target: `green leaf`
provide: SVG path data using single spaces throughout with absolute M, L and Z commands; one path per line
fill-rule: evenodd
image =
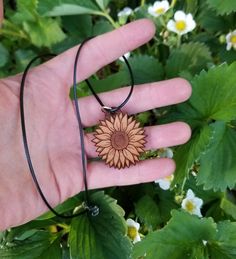
M 230 14 L 228 13 L 235 12 L 236 10 L 236 1 L 228 0 L 223 0 L 225 1 L 219 0 L 207 0 L 207 4 L 213 9 L 217 11 L 217 13 L 221 15 L 226 14 Z
M 31 60 L 33 58 L 38 55 L 31 49 L 19 49 L 15 51 L 15 57 L 17 66 L 16 67 L 17 70 L 15 71 L 20 72 L 24 70 L 24 69 Z
M 87 215 L 82 215 L 82 216 L 72 220 L 71 229 L 69 235 L 70 254 L 72 259 L 80 258 L 87 259 L 93 258 L 106 259 L 114 258 L 119 259 L 129 258 L 131 250 L 131 244 L 126 234 L 126 223 L 123 217 L 124 213 L 123 209 L 116 204 L 116 201 L 107 195 L 104 195 L 104 192 L 98 192 L 91 195 L 91 202 L 99 207 L 99 215 L 95 216 Z
M 58 213 L 62 214 L 72 210 L 79 205 L 80 201 L 78 198 L 74 197 L 70 198 L 63 203 L 58 205 L 55 209 Z M 55 214 L 50 211 L 48 212 L 47 212 L 35 219 L 38 220 L 45 220 L 50 219 L 56 217 Z
M 158 225 L 162 222 L 159 209 L 155 201 L 149 195 L 145 195 L 140 199 L 138 201 L 135 205 L 135 212 L 139 219 L 143 222 L 151 229 L 156 229 Z
M 194 109 L 198 112 L 202 119 L 208 121 L 212 119 L 217 120 L 221 120 L 228 121 L 233 120 L 236 116 L 236 61 L 229 66 L 225 64 L 215 67 L 211 68 L 208 72 L 203 71 L 197 76 L 195 76 L 191 83 L 192 83 L 193 92 L 189 102 L 193 109 Z
M 29 21 L 34 22 L 32 21 L 37 21 L 37 19 L 38 15 L 36 11 L 37 5 L 37 0 L 28 1 L 22 0 L 17 0 L 17 12 L 11 18 L 14 22 L 21 23 L 24 21 Z
M 204 257 L 205 251 L 205 247 L 203 241 L 209 241 L 215 238 L 216 230 L 216 225 L 211 218 L 201 218 L 201 219 L 196 216 L 188 214 L 187 212 L 174 210 L 172 213 L 172 218 L 165 227 L 160 230 L 158 230 L 147 235 L 145 239 L 141 242 L 137 243 L 134 248 L 133 258 L 138 258 L 145 255 L 145 258 L 150 259 L 158 259 L 169 258 L 173 259 L 188 258 L 208 258 Z
M 212 131 L 210 127 L 207 125 L 203 126 L 198 132 L 194 133 L 194 134 L 191 140 L 186 144 L 182 146 L 177 149 L 174 157 L 176 162 L 176 168 L 175 175 L 174 179 L 172 183 L 172 186 L 178 185 L 181 187 L 185 180 L 188 176 L 189 171 L 191 168 L 194 162 L 200 158 L 202 153 L 207 149 L 212 135 Z
M 216 240 L 213 242 L 209 243 L 208 249 L 209 249 L 210 258 L 219 259 L 235 259 L 236 257 L 236 222 L 223 221 L 218 223 L 217 230 Z
M 85 38 L 92 36 L 93 32 L 93 30 L 92 17 L 89 15 L 73 15 L 69 16 L 64 16 L 60 19 L 62 19 L 62 23 L 63 29 L 65 29 L 68 34 L 76 37 L 81 41 Z
M 130 81 L 129 74 L 125 71 L 120 71 L 120 72 L 113 74 L 104 79 L 99 80 L 92 78 L 89 79 L 89 81 L 96 91 L 96 93 L 104 92 L 112 90 L 128 84 Z M 77 97 L 87 96 L 87 95 L 91 94 L 89 89 L 88 88 L 86 83 L 84 82 L 83 82 L 77 85 Z M 73 99 L 74 99 L 73 89 L 71 86 L 70 93 L 70 98 Z
M 210 125 L 213 130 L 213 134 L 207 150 L 204 154 L 201 155 L 200 164 L 200 168 L 199 172 L 197 176 L 197 180 L 198 184 L 203 184 L 205 189 L 221 190 L 224 191 L 227 187 L 232 188 L 235 186 L 236 182 L 235 171 L 236 173 L 236 163 L 235 159 L 236 149 L 236 131 L 228 127 L 225 123 L 221 122 L 217 122 Z
M 43 19 L 39 19 L 37 23 L 35 22 L 23 22 L 23 26 L 24 30 L 28 33 L 29 36 L 31 41 L 35 46 L 40 47 L 44 46 L 49 47 L 54 44 L 61 41 L 65 38 L 65 35 L 61 29 L 59 25 L 57 20 L 54 20 L 50 18 L 41 18 Z
M 227 214 L 231 216 L 235 221 L 236 219 L 236 197 L 235 199 L 234 194 L 228 191 L 227 191 L 225 196 L 222 199 L 220 204 L 220 208 Z
M 108 32 L 113 30 L 113 26 L 110 24 L 111 23 L 105 20 L 98 20 L 95 24 L 93 28 L 93 35 L 95 36 Z
M 37 259 L 61 259 L 62 257 L 62 250 L 60 244 L 60 240 L 59 238 L 55 240 L 48 248 L 48 249 L 43 252 Z
M 98 6 L 96 4 L 89 0 L 57 0 L 53 1 L 49 0 L 40 0 L 38 4 L 38 11 L 41 15 L 52 16 L 62 16 L 66 15 L 85 14 L 95 14 L 99 12 Z
M 220 16 L 217 15 L 215 11 L 208 8 L 207 9 L 204 2 L 203 5 L 203 6 L 197 19 L 198 24 L 202 27 L 208 32 L 214 33 L 215 32 L 219 33 L 219 31 L 227 31 L 229 27 L 229 25 L 226 19 L 226 17 Z M 209 37 L 209 33 L 207 36 Z
M 125 71 L 121 71 L 111 75 L 104 79 L 98 80 L 91 78 L 90 81 L 98 93 L 108 91 L 118 88 L 122 86 L 128 85 L 130 82 L 129 74 Z
M 9 53 L 5 46 L 1 43 L 0 44 L 0 67 L 3 67 L 7 62 L 9 58 Z
M 170 56 L 167 61 L 166 68 L 166 73 L 168 78 L 172 78 L 178 76 L 182 73 L 187 71 L 193 75 L 200 72 L 203 69 L 207 67 L 207 63 L 213 62 L 212 61 L 211 54 L 207 46 L 201 43 L 187 43 L 189 44 L 184 44 L 178 49 L 174 49 L 171 51 Z
M 111 0 L 95 0 L 99 7 L 103 10 L 105 10 L 105 9 L 110 1 Z
M 45 256 L 46 250 L 48 253 L 49 258 L 56 258 L 49 255 L 50 252 L 52 248 L 53 255 L 55 252 L 54 242 L 57 242 L 58 238 L 58 234 L 52 234 L 48 232 L 42 231 L 37 231 L 35 234 L 26 239 L 22 241 L 15 240 L 14 242 L 5 244 L 6 245 L 1 246 L 0 251 L 0 258 L 9 259 L 34 259 L 45 258 L 40 256 L 43 255 Z M 58 250 L 60 248 L 57 246 Z
M 158 81 L 163 79 L 164 75 L 163 67 L 161 63 L 158 60 L 151 56 L 145 55 L 136 55 L 134 56 L 129 58 L 129 62 L 132 68 L 134 76 L 134 80 L 135 84 L 139 84 Z M 127 71 L 127 68 L 125 64 L 123 64 L 123 69 Z

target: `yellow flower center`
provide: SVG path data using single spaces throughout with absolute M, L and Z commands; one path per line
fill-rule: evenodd
M 177 30 L 181 31 L 185 30 L 186 26 L 186 22 L 184 20 L 180 20 L 175 22 L 177 23 L 175 25 Z
M 169 181 L 172 181 L 173 177 L 173 175 L 168 175 L 170 176 L 166 176 L 165 179 Z
M 230 41 L 232 44 L 236 44 L 236 35 L 232 35 L 230 39 Z
M 196 208 L 195 205 L 191 202 L 193 201 L 187 201 L 186 204 L 186 210 L 189 212 L 194 212 L 192 211 Z
M 155 12 L 157 14 L 163 14 L 165 12 L 165 8 L 161 7 L 160 7 L 156 9 Z
M 136 228 L 132 226 L 129 226 L 128 229 L 128 235 L 133 241 L 137 235 L 138 232 Z

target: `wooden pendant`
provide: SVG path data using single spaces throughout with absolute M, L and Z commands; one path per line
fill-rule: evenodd
M 137 122 L 133 116 L 128 117 L 128 115 L 121 112 L 111 115 L 107 115 L 105 119 L 101 121 L 96 130 L 94 135 L 94 139 L 92 140 L 97 148 L 98 156 L 102 158 L 110 167 L 114 167 L 119 169 L 123 168 L 128 167 L 132 164 L 136 164 L 139 159 L 140 154 L 144 152 L 145 143 L 146 143 L 144 131 L 139 122 Z

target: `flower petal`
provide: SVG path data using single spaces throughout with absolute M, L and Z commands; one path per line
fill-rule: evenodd
M 111 134 L 111 133 L 110 129 L 106 126 L 104 126 L 100 125 L 99 128 L 104 132 L 102 133 L 106 133 Z
M 115 154 L 115 150 L 113 147 L 109 152 L 107 156 L 106 163 L 109 163 L 112 159 L 112 162 Z
M 105 148 L 106 147 L 110 147 L 111 145 L 111 141 L 109 140 L 103 140 L 99 142 L 96 144 L 96 146 Z
M 119 156 L 120 154 L 120 161 L 122 165 L 122 167 L 125 167 L 125 157 L 122 151 L 121 150 Z
M 130 141 L 129 144 L 130 144 L 137 148 L 138 147 L 143 148 L 144 146 L 145 145 L 141 143 L 136 141 Z
M 200 208 L 203 204 L 203 200 L 197 197 L 194 198 L 194 204 L 195 202 L 196 206 Z
M 191 199 L 195 197 L 195 195 L 191 189 L 188 189 L 186 196 L 186 198 Z
M 142 240 L 141 239 L 141 238 L 139 234 L 137 232 L 137 234 L 134 239 L 133 242 L 134 244 Z
M 129 145 L 125 148 L 133 154 L 139 156 L 139 153 L 135 147 L 129 144 Z
M 126 220 L 126 222 L 128 227 L 135 227 L 135 221 L 133 219 L 129 218 Z
M 128 124 L 126 131 L 127 135 L 130 131 L 130 130 L 134 129 L 135 123 L 136 123 L 135 120 L 133 121 L 132 122 Z
M 114 160 L 114 166 L 117 166 L 119 159 L 119 151 L 117 150 L 115 151 Z
M 134 127 L 135 129 L 140 127 L 140 122 L 136 122 Z
M 169 20 L 167 24 L 167 29 L 170 31 L 177 33 L 178 33 L 180 32 L 176 30 L 175 23 L 173 20 Z
M 106 124 L 108 128 L 109 128 L 111 132 L 115 132 L 113 131 L 115 130 L 113 124 L 108 120 L 106 120 Z
M 120 125 L 121 127 L 120 121 L 118 115 L 115 116 L 114 124 L 114 128 L 116 131 L 120 131 Z
M 175 22 L 176 21 L 182 20 L 185 21 L 186 19 L 186 15 L 183 11 L 179 10 L 180 11 L 176 11 L 174 15 Z
M 104 132 L 102 130 L 98 128 L 97 130 L 96 128 L 95 132 L 98 134 L 102 134 Z
M 101 156 L 102 156 L 109 153 L 109 152 L 111 148 L 112 147 L 107 147 L 103 149 L 99 154 Z
M 121 130 L 124 131 L 127 129 L 128 123 L 128 118 L 127 114 L 125 114 L 121 121 Z
M 144 130 L 140 128 L 136 129 L 132 129 L 129 133 L 128 135 L 131 136 L 136 134 L 140 134 L 140 135 L 144 133 Z
M 125 149 L 123 151 L 124 156 L 130 161 L 134 164 L 135 163 L 134 158 L 132 154 L 132 153 Z
M 130 141 L 134 141 L 132 142 L 143 140 L 145 137 L 145 135 L 134 135 L 130 137 Z
M 102 133 L 104 134 L 99 134 L 95 135 L 96 138 L 100 140 L 109 140 L 111 136 L 111 135 L 107 133 Z

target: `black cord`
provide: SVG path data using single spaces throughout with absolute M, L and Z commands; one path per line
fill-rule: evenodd
M 93 37 L 88 38 L 81 43 L 76 54 L 74 65 L 73 78 L 73 89 L 74 101 L 76 116 L 78 122 L 80 138 L 81 146 L 81 154 L 83 173 L 83 178 L 85 189 L 85 201 L 83 205 L 84 210 L 76 214 L 68 215 L 64 215 L 59 213 L 52 208 L 45 196 L 41 188 L 36 175 L 31 158 L 28 143 L 26 129 L 25 121 L 24 104 L 24 90 L 26 78 L 29 70 L 33 63 L 37 60 L 44 57 L 53 57 L 57 55 L 53 54 L 47 54 L 38 56 L 32 59 L 27 66 L 24 71 L 22 76 L 20 90 L 20 113 L 21 119 L 22 137 L 25 154 L 26 158 L 32 178 L 39 193 L 43 201 L 50 211 L 59 217 L 64 218 L 73 218 L 81 215 L 89 211 L 92 216 L 95 216 L 99 214 L 99 208 L 95 205 L 91 205 L 89 197 L 87 179 L 87 170 L 86 172 L 87 164 L 84 140 L 84 136 L 82 122 L 80 114 L 76 89 L 76 76 L 78 59 L 82 48 L 86 42 Z M 94 96 L 102 107 L 109 112 L 113 113 L 120 109 L 127 103 L 131 96 L 133 91 L 134 85 L 134 80 L 132 70 L 125 56 L 123 56 L 125 62 L 128 68 L 130 74 L 131 82 L 131 86 L 129 94 L 126 98 L 119 106 L 115 107 L 106 107 L 98 96 L 95 92 L 91 84 L 88 80 L 85 80 L 88 85 Z
M 130 65 L 126 57 L 124 56 L 122 56 L 127 66 L 130 76 L 130 90 L 128 95 L 126 98 L 119 106 L 115 107 L 109 107 L 105 106 L 101 99 L 99 97 L 94 90 L 91 84 L 88 79 L 85 80 L 90 90 L 98 102 L 102 107 L 105 110 L 111 113 L 114 113 L 122 108 L 129 100 L 133 92 L 134 86 L 134 78 L 132 70 Z M 79 55 L 81 49 L 83 44 L 85 43 L 90 39 L 94 37 L 92 37 L 83 41 L 78 50 L 77 54 Z M 74 67 L 74 71 L 78 70 L 77 69 L 77 62 L 76 60 Z M 73 98 L 77 98 L 75 94 Z M 75 77 L 75 74 L 74 75 Z

